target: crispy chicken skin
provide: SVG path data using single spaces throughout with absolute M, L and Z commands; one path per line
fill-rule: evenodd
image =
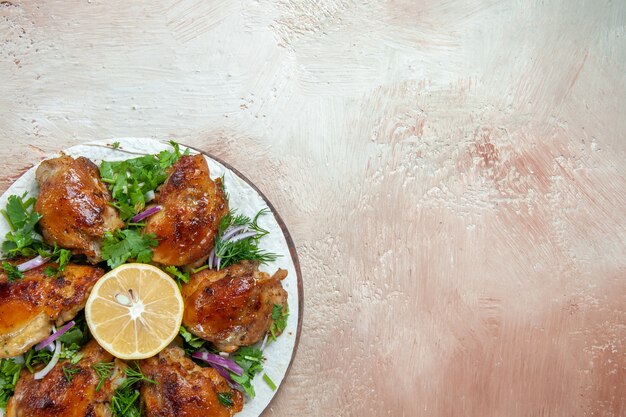
M 98 392 L 96 388 L 100 380 L 92 366 L 99 362 L 111 362 L 115 359 L 92 339 L 81 351 L 85 356 L 75 365 L 70 365 L 69 360 L 60 361 L 43 379 L 35 381 L 33 375 L 25 368 L 16 386 L 14 396 L 9 400 L 6 412 L 7 417 L 111 417 L 111 413 L 109 404 L 116 388 L 120 385 L 124 378 L 124 371 L 127 366 L 122 362 L 116 359 L 113 373 L 110 378 L 106 379 Z M 63 366 L 79 370 L 72 375 L 72 380 L 68 381 L 64 375 Z
M 170 168 L 168 180 L 157 189 L 155 202 L 164 209 L 148 218 L 145 232 L 155 234 L 160 243 L 154 249 L 153 261 L 160 264 L 180 266 L 186 265 L 197 266 L 206 260 L 214 245 L 214 240 L 220 220 L 228 211 L 228 205 L 220 179 L 211 180 L 207 163 L 202 155 L 183 156 Z
M 36 171 L 36 179 L 41 189 L 35 205 L 35 210 L 43 216 L 39 222 L 45 241 L 50 244 L 56 243 L 61 247 L 72 250 L 73 254 L 84 254 L 93 263 L 101 262 L 101 239 L 106 231 L 113 231 L 123 226 L 117 210 L 108 204 L 111 200 L 111 196 L 105 184 L 101 181 L 97 166 L 87 158 L 81 157 L 74 159 L 68 155 L 43 161 Z
M 233 352 L 239 347 L 253 344 L 259 341 L 273 324 L 272 311 L 275 304 L 283 306 L 283 310 L 287 308 L 287 293 L 282 287 L 281 282 L 287 275 L 287 271 L 280 269 L 271 277 L 266 273 L 258 271 L 258 262 L 244 261 L 219 271 L 206 269 L 191 276 L 189 283 L 182 286 L 182 294 L 185 306 L 183 320 L 183 324 L 195 335 L 213 343 L 217 349 L 226 352 Z
M 9 282 L 6 273 L 0 270 L 0 358 L 13 356 L 24 353 L 31 347 L 49 336 L 53 324 L 58 326 L 70 320 L 84 307 L 87 298 L 94 284 L 105 273 L 102 269 L 90 266 L 83 266 L 69 263 L 58 278 L 45 276 L 44 270 L 47 265 L 55 266 L 55 264 L 49 264 L 24 272 L 24 278 Z
M 243 397 L 240 392 L 231 388 L 226 381 L 215 369 L 208 367 L 201 367 L 185 356 L 184 351 L 178 347 L 171 346 L 160 352 L 157 356 L 141 361 L 139 366 L 146 377 L 154 380 L 157 384 L 143 383 L 141 387 L 142 410 L 145 417 L 203 417 L 207 416 L 216 417 L 229 417 L 242 410 L 243 404 Z M 233 405 L 229 408 L 219 402 L 218 393 L 230 394 Z

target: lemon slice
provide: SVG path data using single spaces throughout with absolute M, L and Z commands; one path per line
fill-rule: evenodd
M 118 267 L 104 275 L 94 286 L 86 304 L 85 311 L 86 321 L 93 336 L 101 346 L 114 356 L 125 360 L 142 359 L 153 356 L 166 347 L 178 334 L 183 314 L 183 301 L 177 285 L 166 273 L 151 265 L 130 263 Z

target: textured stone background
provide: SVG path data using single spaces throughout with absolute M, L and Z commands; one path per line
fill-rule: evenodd
M 293 369 L 267 416 L 624 416 L 626 409 L 626 1 L 403 0 L 284 0 L 20 1 L 0 1 L 0 190 L 48 153 L 82 141 L 120 136 L 173 138 L 215 154 L 241 170 L 273 201 L 289 226 L 301 257 L 306 298 L 303 334 Z

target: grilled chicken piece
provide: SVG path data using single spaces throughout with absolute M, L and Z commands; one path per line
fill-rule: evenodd
M 24 272 L 24 278 L 9 281 L 5 272 L 0 270 L 0 357 L 10 357 L 24 353 L 30 348 L 50 335 L 53 324 L 59 326 L 73 318 L 84 307 L 87 298 L 94 284 L 104 273 L 102 269 L 90 266 L 81 266 L 70 263 L 66 267 L 64 272 L 60 273 L 58 278 L 45 276 L 44 270 L 48 265 L 57 267 L 52 263 Z
M 203 263 L 207 258 L 214 245 L 214 240 L 220 220 L 228 211 L 228 205 L 222 185 L 221 179 L 211 180 L 207 163 L 202 154 L 193 156 L 183 156 L 170 168 L 168 180 L 157 189 L 155 203 L 161 206 L 162 210 L 148 218 L 146 226 L 146 233 L 155 233 L 159 243 L 153 251 L 153 262 L 178 266 L 188 265 L 192 267 Z
M 36 171 L 36 179 L 41 189 L 35 205 L 35 210 L 43 216 L 39 222 L 45 241 L 50 244 L 55 243 L 64 248 L 71 249 L 74 254 L 84 254 L 93 263 L 101 262 L 101 239 L 106 231 L 113 231 L 122 227 L 123 223 L 116 209 L 109 205 L 111 197 L 106 185 L 101 181 L 97 166 L 87 158 L 81 157 L 74 159 L 68 155 L 43 161 Z
M 183 324 L 195 335 L 213 343 L 217 349 L 226 352 L 233 352 L 239 347 L 253 344 L 259 341 L 270 328 L 273 322 L 272 311 L 275 304 L 282 306 L 285 312 L 287 308 L 287 293 L 282 287 L 281 282 L 287 275 L 287 271 L 280 269 L 271 277 L 266 273 L 258 271 L 258 262 L 245 261 L 220 270 L 204 270 L 191 276 L 189 283 L 182 286 L 182 294 L 185 306 L 183 320 Z
M 14 396 L 9 400 L 6 412 L 7 417 L 107 417 L 111 417 L 110 402 L 115 390 L 123 381 L 125 376 L 124 372 L 127 367 L 122 361 L 115 360 L 112 375 L 104 381 L 99 391 L 95 391 L 100 379 L 92 367 L 95 363 L 104 362 L 110 363 L 115 359 L 92 339 L 80 352 L 85 356 L 76 364 L 72 366 L 68 360 L 60 361 L 42 380 L 34 380 L 34 375 L 24 368 L 16 386 Z M 72 374 L 71 382 L 64 375 L 63 366 L 78 371 Z
M 198 417 L 210 416 L 215 417 L 229 417 L 242 410 L 243 404 L 243 397 L 240 392 L 231 388 L 226 381 L 215 369 L 208 367 L 201 367 L 185 356 L 183 348 L 171 346 L 162 351 L 156 356 L 140 362 L 141 371 L 148 378 L 153 380 L 157 384 L 143 383 L 141 387 L 142 410 L 145 417 L 169 417 L 173 416 Z M 228 396 L 233 403 L 229 408 L 219 401 L 218 392 Z

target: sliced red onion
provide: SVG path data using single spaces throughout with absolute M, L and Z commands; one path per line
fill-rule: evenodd
M 144 211 L 134 216 L 131 220 L 134 223 L 138 222 L 162 210 L 162 207 L 157 205 L 147 209 Z
M 32 269 L 36 268 L 48 262 L 50 258 L 44 258 L 40 256 L 37 256 L 37 257 L 18 265 L 17 268 L 20 272 L 25 272 Z
M 192 357 L 202 360 L 212 365 L 216 365 L 224 368 L 230 371 L 239 376 L 243 375 L 244 370 L 234 361 L 209 352 L 198 351 L 192 354 Z
M 243 226 L 232 227 L 232 226 L 226 229 L 220 240 L 222 241 L 226 241 L 231 237 L 247 229 L 246 226 L 241 225 Z
M 248 238 L 253 237 L 257 235 L 257 232 L 255 231 L 249 231 L 237 235 L 229 239 L 229 242 L 234 242 Z
M 243 390 L 243 389 L 239 384 L 232 380 L 232 378 L 230 375 L 229 371 L 224 368 L 221 367 L 216 365 L 211 365 L 227 382 L 231 388 L 239 390 Z
M 268 340 L 269 332 L 266 332 L 265 336 L 262 343 L 260 347 L 260 349 L 262 352 L 265 348 Z
M 221 258 L 216 255 L 217 261 L 216 265 L 216 269 L 219 271 L 220 270 Z
M 150 202 L 150 201 L 154 200 L 155 196 L 155 192 L 152 190 L 151 190 L 146 193 L 145 193 L 144 197 L 146 201 L 146 202 Z
M 74 326 L 75 322 L 73 320 L 63 325 L 59 330 L 55 332 L 43 341 L 37 345 L 36 344 L 35 350 L 38 351 L 48 346 L 65 333 L 73 326 Z
M 34 379 L 37 380 L 43 379 L 54 367 L 58 363 L 61 352 L 62 347 L 61 342 L 57 340 L 55 348 L 54 353 L 49 363 L 43 369 L 39 371 L 34 374 Z

